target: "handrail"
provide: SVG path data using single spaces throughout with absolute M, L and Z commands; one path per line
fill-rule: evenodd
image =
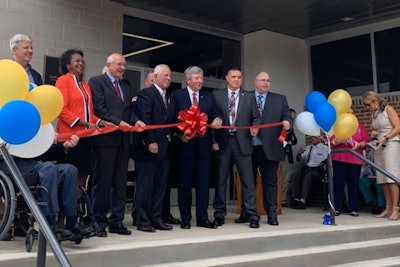
M 384 175 L 388 177 L 400 185 L 400 179 L 396 177 L 392 174 L 377 165 L 372 161 L 360 154 L 354 150 L 349 148 L 339 148 L 341 149 L 336 149 L 332 150 L 328 157 L 327 168 L 328 180 L 329 190 L 328 201 L 330 205 L 331 223 L 333 225 L 335 225 L 335 211 L 333 203 L 334 203 L 333 184 L 333 170 L 332 165 L 331 154 L 340 153 L 346 153 L 348 152 L 370 165 L 376 170 L 380 172 Z
M 52 230 L 48 224 L 39 207 L 32 195 L 15 162 L 9 153 L 4 142 L 0 146 L 0 151 L 2 156 L 14 180 L 21 192 L 28 206 L 33 214 L 39 225 L 40 229 L 40 233 L 44 235 L 46 241 L 48 241 L 53 252 L 60 265 L 64 267 L 70 267 L 71 265 L 60 245 L 57 240 Z M 37 265 L 41 267 L 45 265 L 45 259 L 46 251 L 46 246 L 43 238 L 39 238 L 39 243 L 40 243 L 41 239 L 43 244 L 39 244 Z

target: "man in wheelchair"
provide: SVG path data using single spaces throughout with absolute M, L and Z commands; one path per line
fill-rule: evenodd
M 75 146 L 79 140 L 78 136 L 73 135 L 71 138 L 63 143 L 54 144 L 44 155 L 39 158 L 31 159 L 27 159 L 14 157 L 14 160 L 23 177 L 29 177 L 33 175 L 37 175 L 39 180 L 39 185 L 47 189 L 48 193 L 40 189 L 40 201 L 48 203 L 49 201 L 51 205 L 41 206 L 42 211 L 53 230 L 60 241 L 65 240 L 77 241 L 89 236 L 93 233 L 93 228 L 85 226 L 79 223 L 77 215 L 78 197 L 78 171 L 76 167 L 70 164 L 56 164 L 49 161 L 53 156 L 58 155 Z M 65 216 L 65 229 L 61 229 L 58 223 L 56 223 L 56 214 L 61 214 Z M 0 160 L 0 169 L 7 174 L 11 174 L 2 158 Z

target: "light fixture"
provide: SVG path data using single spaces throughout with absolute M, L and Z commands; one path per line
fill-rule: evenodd
M 157 39 L 139 35 L 127 33 L 124 33 L 121 35 L 133 38 L 155 42 L 160 43 L 159 45 L 154 46 L 139 50 L 123 55 L 125 57 L 129 57 L 143 53 L 154 50 L 174 44 L 174 42 L 171 42 L 163 40 Z

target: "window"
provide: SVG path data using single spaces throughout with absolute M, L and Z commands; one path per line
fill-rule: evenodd
M 378 85 L 378 92 L 380 93 L 396 91 L 400 91 L 400 28 L 394 28 L 387 30 L 381 31 L 374 33 L 375 45 L 377 67 Z
M 358 96 L 369 90 L 373 90 L 373 82 L 372 61 L 370 35 L 368 34 L 331 42 L 312 46 L 311 49 L 311 55 L 313 82 L 313 89 L 323 92 L 327 96 L 336 89 L 345 89 L 353 96 Z

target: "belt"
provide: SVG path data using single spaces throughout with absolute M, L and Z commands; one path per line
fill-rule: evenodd
M 236 136 L 236 131 L 229 131 L 228 134 L 230 136 Z

